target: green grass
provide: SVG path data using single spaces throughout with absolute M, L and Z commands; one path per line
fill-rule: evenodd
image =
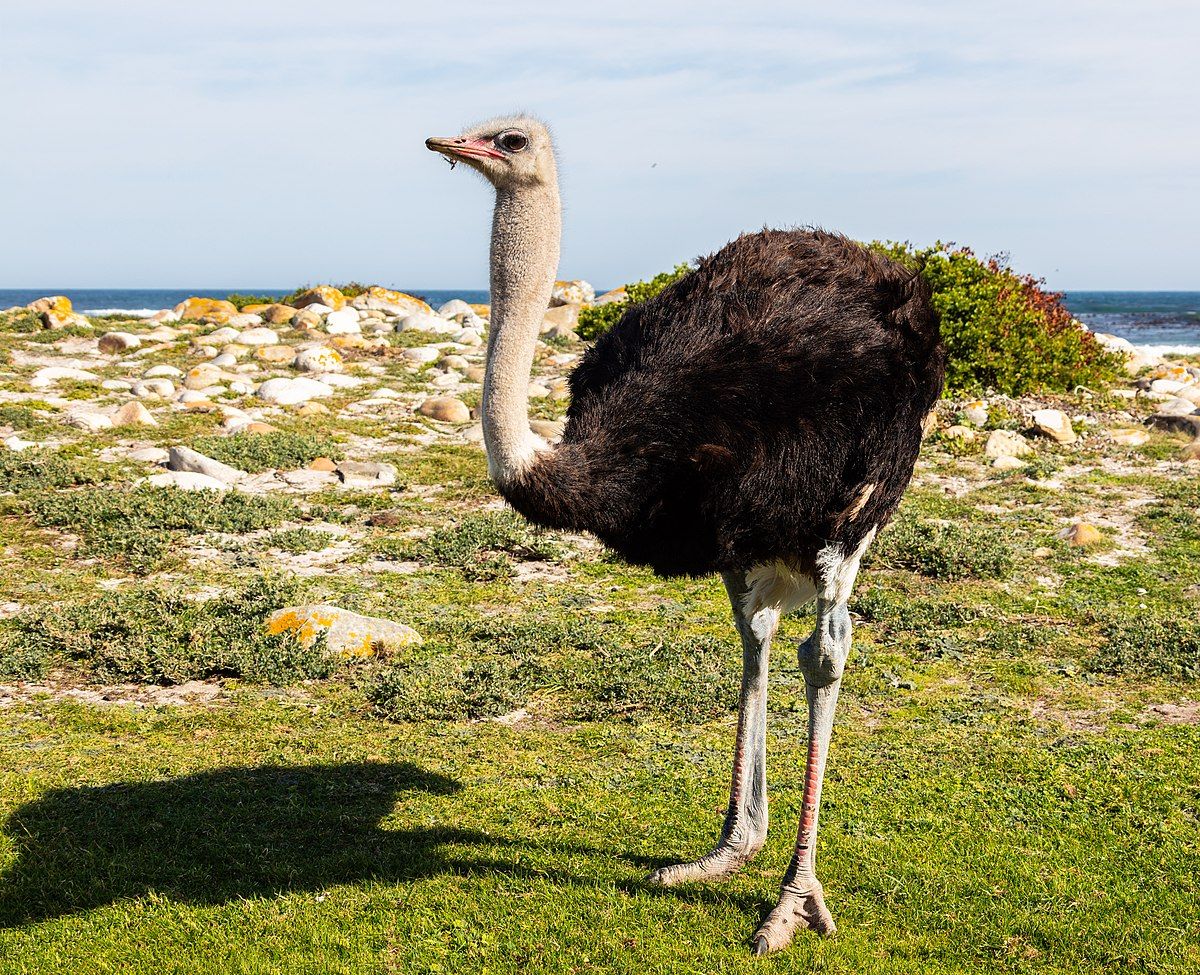
M 327 438 L 285 431 L 264 433 L 239 433 L 227 436 L 205 436 L 194 439 L 191 446 L 200 453 L 240 470 L 255 473 L 270 469 L 289 470 L 305 467 L 318 457 L 334 459 L 341 456 L 341 449 Z

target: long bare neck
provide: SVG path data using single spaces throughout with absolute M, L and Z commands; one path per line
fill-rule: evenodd
M 557 184 L 551 172 L 549 181 L 536 186 L 497 190 L 491 242 L 491 322 L 482 404 L 483 430 L 491 477 L 502 486 L 521 474 L 547 444 L 530 431 L 528 423 L 528 386 L 537 342 L 558 266 L 561 229 L 561 212 Z

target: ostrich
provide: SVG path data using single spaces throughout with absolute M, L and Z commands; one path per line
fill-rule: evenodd
M 852 640 L 848 602 L 862 556 L 881 526 L 890 519 L 912 475 L 925 419 L 941 392 L 945 359 L 927 285 L 918 273 L 836 234 L 815 230 L 769 230 L 740 236 L 651 300 L 634 306 L 586 353 L 570 378 L 571 402 L 561 443 L 552 446 L 529 430 L 526 393 L 538 338 L 558 267 L 561 223 L 555 154 L 547 127 L 536 119 L 517 115 L 482 123 L 453 138 L 429 138 L 426 147 L 478 170 L 495 188 L 490 277 L 492 309 L 482 403 L 482 423 L 490 477 L 511 505 L 532 522 L 553 529 L 589 531 L 626 560 L 667 576 L 721 574 L 743 649 L 743 668 L 729 805 L 716 848 L 698 859 L 657 869 L 647 878 L 660 886 L 722 878 L 739 869 L 763 847 L 768 829 L 765 768 L 768 654 L 781 615 L 815 602 L 816 628 L 798 649 L 808 705 L 808 747 L 798 839 L 776 904 L 752 938 L 755 955 L 780 950 L 804 927 L 826 936 L 836 930 L 814 867 L 821 788 L 842 674 Z

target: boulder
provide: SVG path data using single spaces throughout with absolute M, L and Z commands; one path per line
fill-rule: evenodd
M 205 475 L 227 485 L 234 484 L 246 476 L 244 472 L 183 446 L 170 447 L 167 465 L 172 472 L 191 472 Z
M 390 464 L 375 462 L 359 462 L 346 460 L 338 463 L 336 472 L 346 487 L 365 489 L 384 487 L 394 484 L 396 480 L 396 468 Z
M 404 359 L 408 362 L 415 365 L 422 365 L 434 362 L 438 360 L 442 354 L 440 350 L 431 346 L 418 346 L 404 349 L 401 354 Z
M 229 317 L 238 314 L 237 308 L 229 301 L 207 298 L 191 297 L 175 306 L 174 311 L 183 319 L 207 319 L 222 322 L 227 321 Z
M 127 332 L 116 331 L 103 334 L 98 341 L 99 350 L 103 353 L 110 354 L 117 354 L 136 349 L 141 345 L 141 339 L 137 336 Z
M 263 307 L 259 312 L 264 322 L 275 325 L 291 323 L 298 313 L 296 308 L 281 304 L 272 304 Z
M 322 382 L 305 377 L 277 378 L 266 381 L 257 390 L 258 397 L 268 403 L 276 405 L 292 405 L 306 403 L 310 400 L 331 396 L 334 392 L 333 388 Z
M 1112 429 L 1107 434 L 1114 443 L 1120 446 L 1133 447 L 1143 445 L 1149 441 L 1150 435 L 1146 430 L 1139 428 Z
M 144 374 L 144 379 L 162 378 L 160 377 L 173 378 L 180 377 L 184 375 L 183 371 L 174 366 L 163 364 L 150 367 Z
M 1033 427 L 1036 432 L 1052 439 L 1056 442 L 1064 445 L 1073 443 L 1077 440 L 1077 436 L 1073 428 L 1069 417 L 1060 410 L 1047 408 L 1034 411 L 1032 415 Z
M 474 315 L 474 312 L 470 305 L 461 299 L 452 299 L 439 307 L 437 311 L 438 316 L 447 319 L 452 319 L 460 317 L 464 315 Z
M 367 656 L 422 643 L 420 635 L 410 627 L 387 619 L 360 615 L 326 603 L 281 608 L 268 618 L 267 631 L 271 634 L 292 633 L 306 648 L 324 636 L 326 646 L 331 652 L 346 656 Z
M 381 311 L 399 317 L 416 313 L 433 315 L 433 310 L 425 301 L 409 294 L 377 286 L 373 286 L 352 301 L 352 305 L 361 310 Z
M 346 306 L 346 297 L 339 289 L 329 286 L 318 286 L 306 290 L 291 303 L 296 309 L 301 309 L 316 305 L 322 305 L 334 311 L 342 309 Z
M 426 399 L 419 407 L 418 412 L 422 415 L 438 421 L 459 424 L 468 423 L 471 418 L 469 408 L 460 400 L 451 396 L 438 396 Z
M 99 377 L 92 373 L 79 368 L 50 366 L 39 369 L 30 380 L 30 385 L 35 388 L 46 388 L 64 380 L 83 382 L 99 382 Z
M 277 344 L 280 340 L 278 334 L 269 327 L 252 327 L 242 330 L 237 337 L 236 342 L 241 345 L 248 346 L 260 346 Z
M 989 420 L 989 414 L 983 401 L 974 401 L 964 405 L 962 412 L 963 416 L 965 422 L 973 426 L 981 428 L 986 426 Z
M 185 388 L 192 390 L 203 390 L 220 383 L 224 380 L 225 375 L 222 369 L 210 363 L 204 363 L 194 367 L 187 372 L 184 381 Z
M 255 358 L 260 361 L 275 364 L 291 363 L 295 357 L 295 350 L 285 345 L 270 345 L 258 348 L 255 353 Z
M 1003 430 L 996 430 L 991 433 L 985 446 L 985 455 L 990 459 L 996 459 L 1000 457 L 1021 457 L 1032 453 L 1032 449 L 1026 439 L 1021 434 Z
M 71 301 L 66 296 L 60 295 L 39 298 L 25 306 L 28 310 L 40 315 L 49 314 L 59 319 L 64 319 L 74 313 Z
M 132 394 L 140 399 L 151 397 L 159 397 L 165 399 L 171 398 L 175 393 L 175 385 L 167 378 L 155 378 L 141 381 L 133 385 Z
M 556 326 L 563 326 L 571 330 L 577 325 L 581 306 L 577 304 L 561 304 L 547 310 L 544 316 L 541 331 L 545 333 Z
M 581 305 L 592 304 L 596 299 L 595 290 L 588 282 L 581 280 L 571 281 L 554 281 L 550 303 L 551 307 L 570 304 Z
M 318 313 L 306 308 L 297 312 L 293 318 L 291 324 L 293 328 L 300 330 L 311 330 L 317 328 L 321 325 L 322 318 Z
M 596 306 L 623 302 L 628 300 L 628 295 L 625 287 L 623 286 L 604 293 L 593 300 L 592 304 Z
M 114 426 L 158 426 L 157 422 L 147 408 L 138 401 L 134 400 L 126 403 L 116 410 L 112 416 L 112 422 Z
M 334 349 L 324 346 L 318 346 L 300 350 L 295 356 L 293 363 L 293 367 L 303 372 L 332 373 L 340 372 L 343 367 L 343 357 Z
M 331 335 L 342 334 L 361 334 L 360 315 L 357 309 L 351 308 L 346 308 L 332 312 L 325 318 L 325 331 Z
M 112 420 L 108 415 L 95 411 L 82 409 L 69 412 L 65 418 L 65 422 L 72 427 L 90 432 L 96 432 L 110 428 L 114 425 Z
M 432 314 L 422 313 L 411 313 L 402 318 L 397 327 L 397 331 L 424 331 L 439 334 L 449 334 L 461 330 L 457 324 Z

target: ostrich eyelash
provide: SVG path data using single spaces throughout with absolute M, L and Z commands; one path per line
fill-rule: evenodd
M 457 160 L 451 157 L 445 157 L 448 163 L 451 170 L 453 170 L 457 164 Z

